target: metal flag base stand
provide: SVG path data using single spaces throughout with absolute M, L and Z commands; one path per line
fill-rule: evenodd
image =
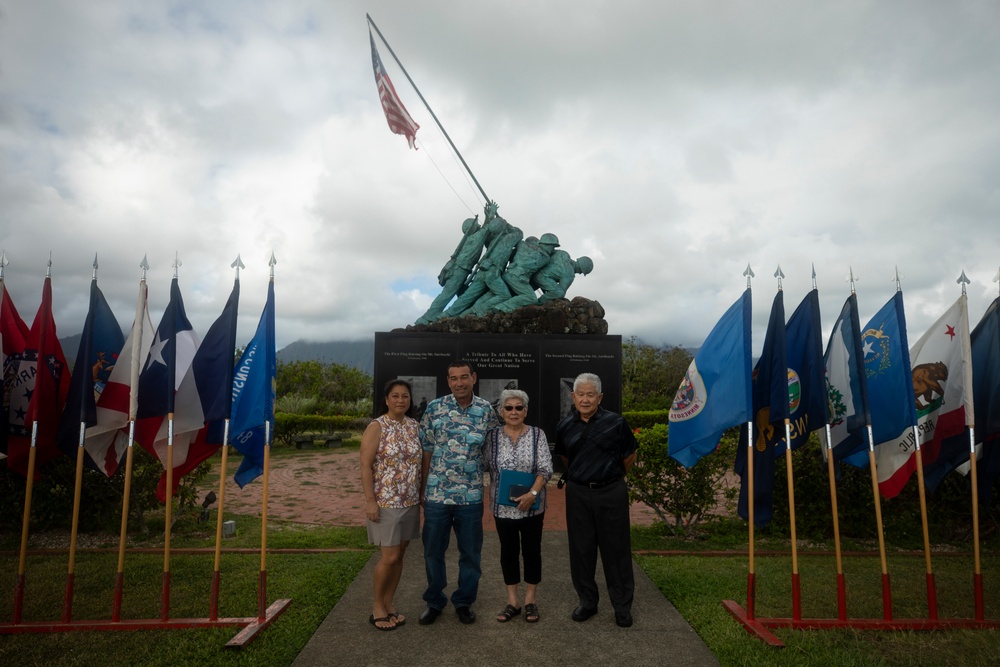
M 43 633 L 78 631 L 96 631 L 170 629 L 182 629 L 242 626 L 241 631 L 228 641 L 224 648 L 233 649 L 240 649 L 252 642 L 261 631 L 265 629 L 291 605 L 291 599 L 279 599 L 270 604 L 262 616 L 217 618 L 176 618 L 167 620 L 153 619 L 142 619 L 118 621 L 106 620 L 91 620 L 40 622 L 0 623 L 0 634 Z
M 732 600 L 722 600 L 723 607 L 751 634 L 772 646 L 781 648 L 786 645 L 769 630 L 773 628 L 788 628 L 804 630 L 817 629 L 834 629 L 849 628 L 857 630 L 900 630 L 923 631 L 963 629 L 987 629 L 1000 627 L 1000 620 L 986 619 L 982 620 L 968 619 L 887 619 L 883 618 L 873 619 L 801 619 L 770 617 L 751 617 L 743 606 Z

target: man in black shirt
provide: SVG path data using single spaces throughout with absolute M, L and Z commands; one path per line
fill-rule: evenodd
M 623 417 L 600 407 L 602 397 L 600 377 L 590 373 L 584 373 L 575 378 L 572 395 L 575 411 L 561 420 L 557 426 L 555 451 L 566 465 L 566 510 L 571 576 L 579 601 L 571 616 L 581 623 L 597 613 L 599 594 L 595 578 L 597 554 L 599 548 L 616 623 L 622 627 L 632 626 L 631 608 L 634 590 L 630 537 L 628 490 L 624 478 L 635 460 L 637 447 L 633 432 Z

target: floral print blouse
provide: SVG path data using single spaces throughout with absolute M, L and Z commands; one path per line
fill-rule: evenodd
M 376 500 L 379 507 L 398 508 L 410 507 L 419 504 L 420 478 L 422 452 L 419 437 L 419 425 L 417 421 L 407 416 L 402 422 L 397 422 L 385 414 L 376 419 L 381 428 L 381 434 L 373 466 L 373 483 Z

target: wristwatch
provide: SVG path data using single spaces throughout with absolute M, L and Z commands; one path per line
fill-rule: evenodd
M 538 491 L 531 489 L 530 491 L 531 495 L 537 497 L 538 495 Z

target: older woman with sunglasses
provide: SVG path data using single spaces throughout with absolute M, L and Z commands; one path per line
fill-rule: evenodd
M 539 428 L 525 423 L 528 412 L 528 395 L 521 390 L 510 389 L 502 391 L 499 398 L 500 413 L 505 424 L 490 431 L 485 439 L 483 460 L 491 474 L 490 500 L 500 544 L 500 562 L 507 593 L 507 605 L 497 614 L 497 622 L 507 622 L 523 611 L 519 601 L 520 561 L 523 556 L 526 588 L 524 599 L 525 620 L 530 623 L 538 622 L 537 589 L 541 579 L 541 541 L 546 499 L 545 487 L 553 472 L 551 456 L 545 433 Z M 513 476 L 521 478 L 510 483 Z

